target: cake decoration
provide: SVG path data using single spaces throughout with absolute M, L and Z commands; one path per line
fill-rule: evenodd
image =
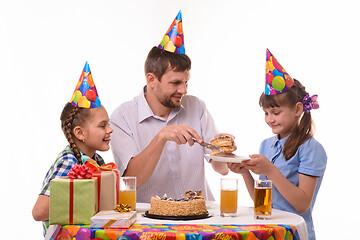
M 266 55 L 266 72 L 265 93 L 267 95 L 274 95 L 282 93 L 290 89 L 294 84 L 294 82 L 292 78 L 280 64 L 270 51 L 267 48 Z
M 71 98 L 70 103 L 74 106 L 84 108 L 95 108 L 100 107 L 102 106 L 94 83 L 91 72 L 88 62 L 86 62 L 82 72 L 75 89 Z
M 185 54 L 184 38 L 182 24 L 182 14 L 180 10 L 179 12 L 167 31 L 162 40 L 158 46 L 158 48 L 174 53 Z

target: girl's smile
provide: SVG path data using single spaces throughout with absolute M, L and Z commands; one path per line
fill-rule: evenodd
M 111 136 L 105 138 L 102 140 L 108 143 L 106 144 L 109 144 L 111 140 L 110 137 Z
M 93 156 L 97 150 L 102 151 L 106 151 L 110 149 L 109 145 L 111 140 L 110 136 L 113 131 L 109 124 L 109 118 L 106 110 L 102 107 L 92 110 L 92 115 L 91 117 L 83 128 L 84 136 L 84 141 L 79 143 L 80 149 L 84 151 L 89 157 Z

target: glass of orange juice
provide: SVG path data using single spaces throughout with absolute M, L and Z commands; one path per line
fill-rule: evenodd
M 220 201 L 220 215 L 223 217 L 233 217 L 237 216 L 237 205 L 238 199 L 237 201 L 238 191 L 238 179 L 233 179 L 223 178 L 221 179 L 220 180 L 220 188 L 221 192 Z
M 119 198 L 120 204 L 127 204 L 131 209 L 133 212 L 136 208 L 136 177 L 120 177 L 120 187 Z

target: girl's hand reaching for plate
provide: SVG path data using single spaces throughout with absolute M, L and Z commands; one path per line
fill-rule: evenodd
M 247 161 L 244 161 L 242 162 L 243 166 L 250 170 L 254 173 L 260 175 L 260 174 L 264 175 L 268 175 L 274 165 L 264 156 L 260 154 L 254 154 L 249 156 L 251 159 Z

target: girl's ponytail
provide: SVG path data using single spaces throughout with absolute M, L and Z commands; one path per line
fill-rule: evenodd
M 302 144 L 313 136 L 313 123 L 310 111 L 308 112 L 304 111 L 299 124 L 295 129 L 293 133 L 288 138 L 284 145 L 284 149 L 283 151 L 285 159 L 288 160 L 295 155 L 296 151 Z M 294 85 L 288 92 L 295 97 L 295 104 L 299 102 L 303 103 L 304 97 L 308 94 L 304 87 L 298 80 L 294 79 Z
M 286 160 L 288 160 L 295 155 L 296 152 L 300 145 L 302 145 L 302 144 L 313 136 L 313 132 L 312 128 L 313 122 L 310 113 L 306 113 L 304 112 L 299 124 L 293 133 L 289 137 L 285 143 L 283 153 Z

